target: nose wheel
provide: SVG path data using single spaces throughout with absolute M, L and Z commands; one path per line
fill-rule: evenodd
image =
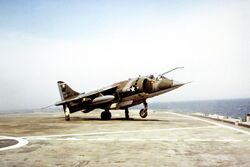
M 148 106 L 145 100 L 143 103 L 144 107 L 144 109 L 141 109 L 139 113 L 140 117 L 142 118 L 146 118 L 148 114 L 147 110 L 148 112 Z
M 141 109 L 139 113 L 140 117 L 142 118 L 146 118 L 148 114 L 147 109 Z

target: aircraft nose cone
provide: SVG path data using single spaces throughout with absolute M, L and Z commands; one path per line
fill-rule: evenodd
M 185 84 L 179 81 L 173 80 L 172 83 L 172 87 L 179 87 Z
M 171 80 L 166 79 L 162 79 L 158 84 L 158 89 L 162 90 L 170 88 L 172 83 L 171 84 Z

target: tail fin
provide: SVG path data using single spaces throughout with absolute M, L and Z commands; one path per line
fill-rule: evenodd
M 57 84 L 58 82 L 59 93 L 60 91 L 61 100 L 66 100 L 74 97 L 78 95 L 79 95 L 79 93 L 75 91 L 71 88 L 65 83 L 62 81 L 58 81 Z

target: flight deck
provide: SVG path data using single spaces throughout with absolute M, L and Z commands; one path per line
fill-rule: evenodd
M 71 121 L 65 121 L 63 112 L 43 112 L 19 114 L 3 114 L 0 118 L 0 160 L 1 166 L 56 166 L 60 167 L 73 166 L 77 167 L 86 166 L 192 166 L 249 166 L 250 162 L 250 129 L 213 120 L 177 113 L 171 110 L 159 111 L 149 111 L 149 116 L 143 120 L 138 114 L 139 110 L 130 110 L 130 120 L 124 119 L 124 110 L 112 111 L 112 120 L 101 120 L 100 115 L 101 111 L 96 110 L 88 114 L 77 113 L 72 114 Z

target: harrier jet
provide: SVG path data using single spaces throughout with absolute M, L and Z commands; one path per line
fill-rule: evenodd
M 177 69 L 184 68 L 182 67 L 178 67 L 157 76 L 150 75 L 148 76 L 140 76 L 136 78 L 133 78 L 119 82 L 104 88 L 86 93 L 79 93 L 75 91 L 62 81 L 58 81 L 58 86 L 61 98 L 61 101 L 56 103 L 55 105 L 58 106 L 62 105 L 64 110 L 65 118 L 66 122 L 70 120 L 70 114 L 78 111 L 82 111 L 83 113 L 87 113 L 95 109 L 99 108 L 104 110 L 101 114 L 101 119 L 106 120 L 111 119 L 111 114 L 110 110 L 125 109 L 125 118 L 129 120 L 129 112 L 128 108 L 132 106 L 138 105 L 142 103 L 144 106 L 144 108 L 140 110 L 139 114 L 142 118 L 146 118 L 148 114 L 148 105 L 146 101 L 149 98 L 171 91 L 184 85 L 186 83 L 181 83 L 174 80 L 171 80 L 164 76 L 166 74 Z

